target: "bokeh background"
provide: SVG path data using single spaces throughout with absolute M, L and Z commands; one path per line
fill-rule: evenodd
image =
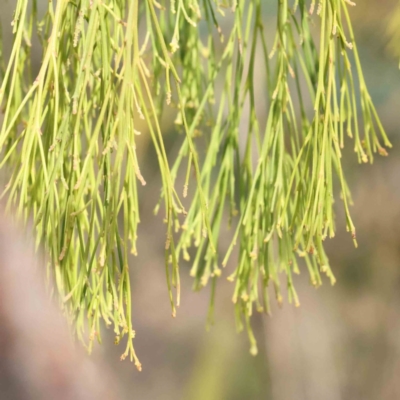
M 400 73 L 397 59 L 387 51 L 387 22 L 399 0 L 363 0 L 350 10 L 367 83 L 383 123 L 394 146 L 388 157 L 377 157 L 373 165 L 359 165 L 349 144 L 344 159 L 345 171 L 353 196 L 352 216 L 356 226 L 359 247 L 355 249 L 346 230 L 339 201 L 337 205 L 337 236 L 327 243 L 327 253 L 338 282 L 332 288 L 327 282 L 317 290 L 311 287 L 306 273 L 296 278 L 301 307 L 297 308 L 285 303 L 281 309 L 274 305 L 272 317 L 255 316 L 254 325 L 259 347 L 258 357 L 250 356 L 246 333 L 236 334 L 231 300 L 232 286 L 222 278 L 218 283 L 214 326 L 207 332 L 205 328 L 209 297 L 208 289 L 192 293 L 188 265 L 182 265 L 182 304 L 174 320 L 171 315 L 164 273 L 164 229 L 161 219 L 152 213 L 159 192 L 160 181 L 150 147 L 143 142 L 142 170 L 148 184 L 141 192 L 142 223 L 139 230 L 139 255 L 131 260 L 134 329 L 137 333 L 135 346 L 144 370 L 139 374 L 131 363 L 118 361 L 123 348 L 114 345 L 111 333 L 95 351 L 96 356 L 105 359 L 117 382 L 121 399 L 160 400 L 372 400 L 400 399 Z M 5 40 L 11 42 L 9 27 L 15 2 L 0 0 L 0 14 Z M 167 141 L 174 152 L 174 137 L 172 131 Z M 275 23 L 272 16 L 268 16 L 272 29 Z

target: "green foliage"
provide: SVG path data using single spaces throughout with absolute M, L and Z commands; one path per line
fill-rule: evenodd
M 400 39 L 400 28 L 399 30 L 400 22 L 400 2 L 397 7 L 391 16 L 388 26 L 388 31 L 389 39 L 388 48 L 389 52 L 399 57 L 400 55 L 400 45 L 399 47 Z M 399 70 L 400 68 L 400 62 L 399 64 Z
M 89 350 L 96 336 L 100 341 L 100 320 L 114 327 L 117 342 L 127 335 L 127 348 L 121 358 L 128 356 L 141 368 L 132 344 L 134 333 L 132 326 L 128 252 L 135 254 L 139 221 L 138 186 L 147 184 L 140 172 L 135 144 L 140 130 L 149 134 L 154 146 L 162 179 L 161 199 L 155 211 L 163 204 L 166 227 L 165 266 L 173 316 L 180 301 L 179 260 L 190 260 L 196 290 L 212 282 L 211 321 L 216 283 L 236 246 L 238 265 L 227 279 L 234 282 L 233 300 L 239 329 L 247 327 L 253 355 L 258 352 L 249 321 L 254 310 L 270 312 L 268 288 L 272 284 L 278 302 L 282 302 L 280 275 L 285 277 L 290 302 L 300 304 L 292 281 L 303 263 L 309 272 L 311 284 L 319 287 L 324 273 L 333 285 L 335 280 L 323 248 L 324 238 L 335 236 L 333 185 L 339 185 L 348 229 L 355 243 L 355 229 L 349 213 L 351 199 L 342 168 L 341 151 L 347 135 L 352 139 L 359 162 L 372 162 L 375 152 L 385 155 L 388 141 L 366 87 L 349 16 L 350 0 L 295 1 L 277 0 L 276 31 L 272 39 L 265 30 L 265 11 L 272 7 L 260 0 L 219 1 L 215 0 L 131 0 L 62 0 L 50 2 L 43 18 L 37 18 L 36 1 L 18 0 L 13 22 L 14 42 L 10 57 L 1 71 L 0 103 L 5 108 L 0 136 L 1 166 L 11 178 L 3 193 L 24 219 L 33 216 L 38 243 L 42 243 L 50 256 L 48 271 L 53 277 L 64 308 L 74 321 L 78 337 L 85 341 L 85 329 L 89 331 Z M 176 128 L 182 132 L 180 152 L 171 163 L 164 147 L 162 116 L 168 112 L 176 114 Z M 31 39 L 37 30 L 43 51 L 38 77 L 31 77 Z M 228 215 L 235 232 L 226 253 L 222 254 L 221 229 Z M 262 123 L 257 94 L 263 85 L 267 119 Z M 190 194 L 190 206 L 186 211 L 180 199 Z M 181 174 L 187 177 L 183 187 L 177 188 Z M 260 69 L 265 75 L 265 83 L 260 77 Z

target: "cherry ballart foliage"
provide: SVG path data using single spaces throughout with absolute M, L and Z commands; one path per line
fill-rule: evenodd
M 360 163 L 372 162 L 376 153 L 387 156 L 388 140 L 366 86 L 350 19 L 352 0 L 278 0 L 271 2 L 256 0 L 62 0 L 42 2 L 17 0 L 12 25 L 14 40 L 11 53 L 2 59 L 0 71 L 0 102 L 2 109 L 0 137 L 0 167 L 8 182 L 1 194 L 20 218 L 33 220 L 37 242 L 48 254 L 48 274 L 64 310 L 73 323 L 76 334 L 91 350 L 94 340 L 100 340 L 102 322 L 114 329 L 117 343 L 126 339 L 126 349 L 121 358 L 129 357 L 141 369 L 133 344 L 134 337 L 129 269 L 129 253 L 137 254 L 136 242 L 140 215 L 138 196 L 146 182 L 141 173 L 136 145 L 139 134 L 150 135 L 162 180 L 160 199 L 154 199 L 155 210 L 166 221 L 165 270 L 173 316 L 180 301 L 179 264 L 189 262 L 195 290 L 211 284 L 210 321 L 213 313 L 216 285 L 224 277 L 233 283 L 233 300 L 238 328 L 247 330 L 253 355 L 258 349 L 250 326 L 253 312 L 270 312 L 270 294 L 274 292 L 278 302 L 282 302 L 281 285 L 286 284 L 289 301 L 299 306 L 293 276 L 306 268 L 313 286 L 321 285 L 324 274 L 332 284 L 336 281 L 324 250 L 324 240 L 335 235 L 334 192 L 339 191 L 348 231 L 356 245 L 356 231 L 349 212 L 351 198 L 342 167 L 343 144 L 352 145 Z M 166 114 L 173 115 L 180 149 L 173 160 L 166 151 L 163 118 Z M 33 53 L 42 55 L 38 72 L 32 64 Z M 226 245 L 225 226 L 232 225 L 230 243 Z M 234 270 L 224 274 L 228 261 Z

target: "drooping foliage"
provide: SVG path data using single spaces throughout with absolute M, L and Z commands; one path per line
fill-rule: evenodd
M 349 15 L 350 0 L 286 1 L 264 2 L 260 0 L 62 0 L 46 2 L 44 14 L 37 11 L 42 2 L 18 0 L 12 22 L 14 39 L 11 53 L 2 64 L 0 98 L 3 113 L 0 135 L 0 167 L 9 180 L 2 194 L 24 219 L 33 218 L 37 238 L 49 255 L 48 269 L 66 313 L 71 316 L 78 336 L 84 341 L 89 339 L 89 349 L 100 334 L 101 320 L 114 328 L 117 343 L 126 335 L 128 344 L 122 358 L 129 356 L 140 370 L 141 366 L 134 352 L 128 253 L 137 254 L 136 240 L 140 215 L 138 196 L 145 181 L 140 170 L 136 145 L 139 133 L 150 135 L 162 180 L 161 201 L 153 200 L 166 225 L 165 268 L 173 316 L 180 301 L 179 265 L 184 260 L 190 263 L 196 289 L 212 284 L 210 315 L 214 306 L 215 287 L 229 260 L 236 268 L 227 278 L 233 282 L 233 301 L 239 329 L 246 326 L 254 355 L 257 349 L 250 325 L 253 311 L 270 311 L 269 294 L 271 285 L 278 301 L 282 302 L 281 285 L 286 284 L 289 301 L 299 304 L 292 276 L 307 268 L 312 286 L 319 286 L 325 274 L 332 284 L 336 282 L 323 247 L 324 240 L 335 235 L 334 194 L 337 186 L 345 212 L 347 229 L 356 243 L 356 232 L 348 209 L 351 201 L 342 166 L 342 149 L 345 143 L 354 147 L 359 162 L 372 162 L 375 152 L 384 155 L 390 145 L 366 87 Z M 174 160 L 166 152 L 163 116 L 173 114 L 180 150 Z M 38 52 L 42 53 L 40 67 L 36 76 L 31 60 Z M 232 236 L 226 248 L 225 224 L 232 225 Z

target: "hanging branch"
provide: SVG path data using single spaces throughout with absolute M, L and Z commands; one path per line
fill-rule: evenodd
M 179 261 L 190 261 L 195 290 L 212 282 L 210 323 L 214 306 L 216 283 L 235 250 L 238 263 L 228 279 L 234 283 L 233 299 L 239 330 L 246 326 L 253 354 L 258 353 L 250 322 L 253 310 L 270 312 L 268 288 L 272 284 L 278 302 L 282 302 L 280 276 L 284 274 L 290 302 L 300 305 L 292 279 L 303 264 L 308 270 L 312 286 L 320 286 L 323 272 L 333 285 L 335 281 L 322 242 L 335 234 L 333 203 L 334 187 L 338 181 L 348 229 L 356 243 L 355 228 L 348 211 L 351 200 L 340 158 L 346 135 L 352 138 L 359 162 L 372 162 L 375 152 L 385 155 L 390 145 L 366 87 L 347 7 L 355 5 L 348 0 L 295 1 L 278 0 L 276 31 L 272 44 L 263 23 L 266 6 L 261 0 L 222 2 L 214 0 L 142 0 L 61 0 L 49 3 L 44 18 L 38 18 L 36 1 L 17 0 L 13 23 L 14 43 L 10 57 L 1 67 L 0 103 L 4 114 L 0 135 L 1 167 L 10 180 L 3 192 L 22 218 L 33 217 L 38 245 L 42 243 L 50 257 L 47 273 L 53 277 L 61 303 L 73 320 L 77 335 L 91 349 L 95 338 L 101 340 L 100 320 L 114 327 L 117 343 L 127 335 L 127 346 L 122 358 L 129 356 L 140 370 L 141 365 L 134 351 L 128 253 L 137 254 L 137 231 L 139 222 L 138 189 L 146 183 L 139 168 L 136 139 L 141 130 L 151 135 L 162 179 L 161 198 L 156 210 L 163 204 L 166 227 L 165 268 L 173 316 L 180 301 Z M 171 163 L 165 148 L 161 120 L 165 112 L 176 112 L 176 126 L 183 134 L 179 154 Z M 37 77 L 31 77 L 31 37 L 37 31 L 44 52 Z M 220 240 L 227 215 L 234 228 L 232 240 L 225 253 Z M 266 97 L 266 123 L 262 122 L 257 104 L 261 85 Z M 186 211 L 180 199 L 190 196 L 190 205 Z M 266 74 L 265 83 L 256 73 L 261 70 Z M 178 179 L 182 172 L 185 177 L 183 188 Z

